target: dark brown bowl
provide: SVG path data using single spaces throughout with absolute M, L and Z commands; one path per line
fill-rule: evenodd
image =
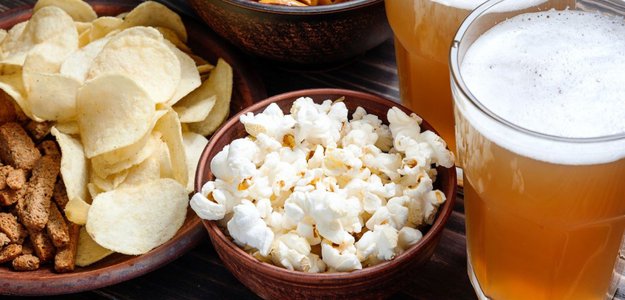
M 446 222 L 452 212 L 456 193 L 456 172 L 454 167 L 448 168 L 439 167 L 435 187 L 446 194 L 447 200 L 440 209 L 435 221 L 420 241 L 405 252 L 392 260 L 378 265 L 347 273 L 336 273 L 314 274 L 287 270 L 259 261 L 234 244 L 223 232 L 214 221 L 203 221 L 215 248 L 225 265 L 241 282 L 262 298 L 271 299 L 351 298 L 356 299 L 382 298 L 390 296 L 399 290 L 412 273 L 418 272 L 419 267 L 430 259 L 440 239 Z M 357 106 L 363 107 L 366 111 L 378 115 L 385 123 L 387 110 L 395 105 L 408 113 L 408 109 L 392 101 L 373 95 L 354 91 L 338 89 L 312 89 L 286 93 L 266 99 L 242 111 L 231 119 L 214 135 L 202 154 L 196 175 L 195 188 L 198 192 L 204 183 L 215 178 L 210 169 L 210 162 L 214 156 L 233 140 L 248 135 L 239 119 L 240 115 L 249 112 L 260 113 L 271 103 L 276 103 L 287 113 L 295 99 L 304 96 L 310 97 L 317 102 L 345 97 L 344 101 L 351 114 Z M 425 120 L 422 125 L 423 130 L 434 130 Z
M 199 15 L 214 31 L 238 47 L 251 54 L 277 61 L 303 65 L 335 63 L 358 55 L 380 44 L 393 35 L 387 21 L 383 0 L 353 0 L 338 4 L 308 7 L 297 7 L 261 4 L 251 0 L 188 0 Z
M 99 288 L 131 279 L 140 276 L 163 266 L 179 257 L 197 245 L 205 236 L 200 220 L 193 211 L 189 208 L 186 219 L 182 226 L 171 240 L 143 255 L 137 256 L 130 256 L 119 254 L 113 254 L 98 262 L 87 267 L 77 267 L 74 272 L 59 274 L 54 272 L 52 266 L 46 265 L 36 271 L 18 272 L 12 270 L 4 264 L 0 266 L 0 295 L 52 295 L 72 293 Z M 248 64 L 233 52 L 231 48 L 217 36 L 204 30 L 204 26 L 198 22 L 183 18 L 189 34 L 189 45 L 195 53 L 212 62 L 216 62 L 220 56 L 233 66 L 234 78 L 234 85 L 231 109 L 233 114 L 250 105 L 255 101 L 266 97 L 266 92 L 260 78 Z M 125 0 L 96 0 L 89 1 L 98 15 L 116 15 L 120 13 L 129 11 L 141 2 Z M 0 14 L 0 28 L 8 29 L 14 25 L 31 17 L 31 6 L 25 6 Z

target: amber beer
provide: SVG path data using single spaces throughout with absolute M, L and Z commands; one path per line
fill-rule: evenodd
M 621 17 L 609 16 L 594 12 L 548 10 L 542 5 L 543 12 L 517 15 L 484 32 L 479 26 L 493 26 L 497 9 L 503 9 L 497 5 L 487 9 L 483 7 L 472 13 L 456 38 L 459 43 L 452 50 L 452 78 L 455 100 L 459 157 L 464 168 L 464 179 L 469 275 L 478 295 L 492 299 L 609 299 L 613 292 L 610 285 L 625 227 L 625 96 L 625 20 Z M 520 0 L 502 0 L 500 4 L 524 2 Z M 480 37 L 472 44 L 474 36 Z
M 401 100 L 404 105 L 414 110 L 434 127 L 448 144 L 449 148 L 455 152 L 454 121 L 453 110 L 449 80 L 448 58 L 451 42 L 460 24 L 470 11 L 486 0 L 385 0 L 387 17 L 395 35 L 395 45 L 399 79 Z

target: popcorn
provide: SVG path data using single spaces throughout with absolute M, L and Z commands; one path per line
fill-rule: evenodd
M 366 261 L 372 256 L 374 264 L 380 261 L 390 260 L 396 256 L 395 249 L 398 244 L 398 230 L 387 224 L 382 225 L 376 225 L 372 231 L 366 232 L 356 244 L 355 244 L 360 261 Z
M 302 237 L 306 239 L 310 246 L 321 244 L 321 238 L 317 232 L 315 228 L 314 220 L 307 218 L 297 224 L 296 232 Z
M 256 143 L 260 150 L 264 153 L 271 153 L 275 151 L 276 151 L 282 147 L 282 144 L 275 139 L 263 133 L 259 133 L 261 134 L 256 135 Z
M 200 218 L 208 220 L 218 220 L 224 218 L 225 214 L 225 210 L 224 206 L 216 203 L 208 199 L 200 193 L 196 193 L 190 201 L 190 205 Z
M 335 145 L 340 140 L 340 131 L 344 123 L 347 122 L 347 109 L 343 103 L 339 102 L 332 104 L 330 100 L 326 100 L 322 105 L 315 104 L 311 98 L 299 98 L 294 103 L 291 109 L 291 113 L 296 121 L 295 130 L 295 138 L 296 142 L 300 143 L 305 140 L 310 143 L 319 144 L 325 147 Z
M 337 248 L 333 246 L 331 242 L 324 240 L 321 245 L 322 251 L 322 257 L 327 266 L 331 270 L 341 272 L 357 270 L 363 268 L 356 254 L 357 251 L 353 244 L 342 245 Z
M 418 139 L 421 131 L 420 128 L 420 124 L 422 123 L 422 119 L 413 113 L 409 116 L 399 108 L 394 107 L 389 110 L 387 114 L 387 118 L 389 122 L 389 128 L 395 141 L 394 146 L 396 148 L 398 147 L 396 142 L 398 138 L 403 136 L 408 137 L 414 140 Z
M 294 233 L 287 233 L 275 239 L 271 254 L 272 260 L 276 265 L 281 266 L 287 269 L 315 273 L 324 272 L 326 269 L 326 264 L 321 260 L 319 256 L 311 252 L 310 244 L 302 237 Z
M 377 136 L 377 139 L 374 144 L 381 150 L 387 152 L 390 150 L 393 145 L 393 137 L 389 128 L 387 125 L 382 124 L 382 121 L 376 115 L 368 114 L 366 112 L 362 107 L 358 107 L 352 116 L 352 122 L 361 120 L 369 124 L 373 127 L 375 132 Z
M 236 182 L 241 183 L 244 179 L 253 177 L 257 174 L 256 163 L 260 160 L 258 157 L 260 150 L 255 143 L 245 137 L 244 139 L 237 139 L 231 142 L 229 149 L 227 160 L 228 167 L 231 168 L 235 183 Z
M 398 237 L 397 248 L 398 246 L 397 253 L 401 253 L 408 249 L 411 246 L 417 243 L 424 235 L 417 229 L 409 227 L 404 227 L 399 230 Z
M 235 242 L 241 246 L 250 246 L 259 250 L 261 255 L 265 256 L 269 255 L 274 237 L 274 233 L 261 218 L 261 217 L 253 203 L 247 200 L 243 200 L 240 204 L 234 207 L 232 219 L 227 224 L 227 228 L 229 233 L 233 238 Z
M 277 105 L 271 104 L 261 113 L 256 115 L 249 113 L 240 117 L 250 137 L 235 140 L 216 155 L 211 162 L 211 169 L 216 179 L 205 184 L 200 192 L 192 197 L 191 206 L 202 219 L 220 220 L 236 243 L 258 259 L 287 269 L 308 272 L 320 272 L 351 271 L 392 259 L 419 241 L 423 236 L 419 228 L 433 222 L 439 207 L 446 199 L 442 192 L 434 189 L 436 170 L 433 165 L 452 166 L 454 158 L 442 139 L 430 131 L 420 132 L 421 119 L 414 114 L 408 115 L 397 108 L 389 109 L 387 116 L 390 125 L 384 125 L 380 119 L 358 107 L 348 122 L 348 112 L 344 102 L 327 100 L 318 105 L 309 98 L 300 98 L 294 102 L 289 115 L 284 115 Z
M 407 224 L 409 216 L 409 208 L 406 206 L 410 203 L 411 199 L 405 196 L 395 197 L 389 200 L 386 206 L 378 209 L 371 217 L 366 223 L 366 227 L 372 231 L 376 225 L 389 224 L 398 230 L 402 228 Z
M 365 149 L 365 153 L 362 160 L 365 166 L 375 172 L 386 175 L 392 182 L 398 180 L 401 175 L 398 171 L 402 168 L 403 159 L 399 153 L 385 153 L 376 147 L 370 147 L 370 146 Z
M 293 134 L 293 127 L 295 124 L 295 120 L 289 115 L 285 116 L 277 104 L 272 103 L 260 114 L 255 115 L 251 112 L 240 116 L 240 122 L 244 125 L 246 130 L 250 135 L 258 138 L 259 135 L 263 134 L 272 138 L 278 141 L 282 141 L 285 135 L 289 134 Z

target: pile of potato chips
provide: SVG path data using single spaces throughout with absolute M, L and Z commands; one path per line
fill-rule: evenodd
M 41 0 L 35 5 L 32 19 L 0 33 L 0 89 L 10 96 L 28 117 L 34 120 L 55 122 L 52 132 L 62 150 L 61 171 L 69 199 L 65 212 L 70 221 L 85 226 L 81 232 L 76 264 L 80 266 L 88 265 L 114 252 L 132 255 L 145 253 L 169 240 L 183 224 L 197 161 L 207 141 L 204 136 L 211 134 L 228 116 L 232 89 L 232 68 L 221 59 L 214 67 L 196 55 L 186 46 L 187 36 L 186 29 L 179 16 L 164 6 L 155 2 L 145 2 L 124 15 L 98 17 L 90 5 L 80 0 Z

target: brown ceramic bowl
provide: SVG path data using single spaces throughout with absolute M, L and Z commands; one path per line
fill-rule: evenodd
M 408 250 L 394 259 L 375 266 L 347 273 L 334 273 L 314 274 L 288 270 L 269 264 L 260 262 L 237 246 L 231 241 L 214 221 L 203 221 L 215 248 L 225 265 L 240 281 L 261 297 L 267 299 L 296 299 L 351 298 L 355 299 L 387 297 L 398 291 L 411 273 L 418 272 L 419 267 L 430 259 L 440 239 L 446 222 L 452 211 L 456 193 L 456 172 L 454 167 L 448 169 L 439 167 L 435 188 L 442 190 L 448 199 L 439 210 L 437 218 L 433 224 L 425 233 L 422 239 Z M 205 182 L 214 179 L 210 169 L 210 162 L 214 156 L 233 140 L 247 135 L 243 126 L 239 121 L 239 115 L 249 112 L 258 113 L 262 111 L 271 103 L 276 103 L 287 113 L 294 100 L 303 96 L 308 96 L 319 102 L 328 99 L 336 99 L 344 96 L 346 105 L 352 114 L 358 105 L 377 115 L 386 123 L 386 112 L 393 106 L 399 107 L 406 112 L 410 111 L 396 103 L 370 94 L 340 89 L 312 89 L 287 93 L 269 98 L 242 111 L 231 119 L 214 135 L 201 156 L 194 188 L 199 191 Z M 422 128 L 432 130 L 431 126 L 424 120 Z
M 378 45 L 393 35 L 387 21 L 383 0 L 351 0 L 343 3 L 321 6 L 301 7 L 261 4 L 251 0 L 189 0 L 192 6 L 203 20 L 217 33 L 246 52 L 265 58 L 282 62 L 305 65 L 335 63 L 360 54 Z
M 98 262 L 87 267 L 77 267 L 74 272 L 59 274 L 54 272 L 50 263 L 35 271 L 25 272 L 17 272 L 12 270 L 5 264 L 0 265 L 0 295 L 51 295 L 72 293 L 94 289 L 114 284 L 140 276 L 161 267 L 179 257 L 191 249 L 205 237 L 205 232 L 199 219 L 193 211 L 189 208 L 185 222 L 173 238 L 164 244 L 143 255 L 137 256 L 130 256 L 119 254 L 113 254 Z M 234 72 L 234 90 L 231 108 L 233 114 L 250 105 L 255 101 L 266 97 L 266 92 L 260 78 L 248 64 L 238 56 L 234 54 L 231 48 L 217 36 L 204 30 L 204 26 L 200 23 L 187 19 L 183 19 L 189 33 L 189 45 L 195 53 L 212 62 L 216 62 L 220 56 L 232 65 Z M 116 15 L 130 10 L 141 2 L 137 1 L 121 0 L 95 0 L 89 1 L 99 15 Z M 25 6 L 0 14 L 0 28 L 7 29 L 20 22 L 30 18 L 32 6 Z

